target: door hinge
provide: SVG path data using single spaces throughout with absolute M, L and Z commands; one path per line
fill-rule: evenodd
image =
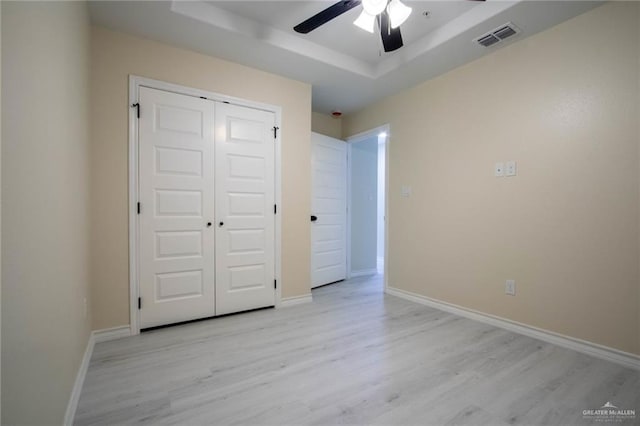
M 140 296 L 138 299 L 138 309 L 140 310 L 142 307 L 142 300 Z
M 277 206 L 278 205 L 274 204 L 274 214 L 277 214 Z
M 141 212 L 141 204 L 139 201 L 137 204 L 137 214 L 140 214 Z
M 133 107 L 137 109 L 137 117 L 139 120 L 140 116 L 140 104 L 138 103 L 134 103 L 136 104 L 132 104 L 131 107 Z
M 274 289 L 277 289 L 277 281 L 278 280 L 274 279 Z
M 273 128 L 274 135 L 274 139 L 278 138 L 277 137 L 277 132 L 279 129 L 279 127 L 275 126 Z

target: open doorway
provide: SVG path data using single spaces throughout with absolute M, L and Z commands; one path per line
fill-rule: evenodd
M 354 136 L 347 139 L 349 147 L 347 180 L 348 178 L 347 259 L 347 269 L 348 277 L 354 277 L 379 274 L 383 276 L 385 272 L 386 246 L 386 214 L 387 181 L 386 177 L 388 145 L 388 126 L 383 126 Z

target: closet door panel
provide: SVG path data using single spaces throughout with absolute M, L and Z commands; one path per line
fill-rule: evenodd
M 273 113 L 228 104 L 216 103 L 216 136 L 216 311 L 217 315 L 275 305 L 274 273 L 275 229 L 274 198 L 275 162 L 275 141 L 273 133 L 275 118 Z
M 214 103 L 194 97 L 142 87 L 139 93 L 140 110 L 139 129 L 139 194 L 141 205 L 139 220 L 139 291 L 143 302 L 140 313 L 141 329 L 215 315 L 214 266 L 214 226 L 206 226 L 214 218 Z

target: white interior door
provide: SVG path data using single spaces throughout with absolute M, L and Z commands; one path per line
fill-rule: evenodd
M 346 279 L 346 216 L 347 194 L 347 144 L 343 141 L 312 132 L 312 230 L 311 247 L 312 288 L 322 285 Z
M 206 317 L 214 316 L 214 226 L 207 226 L 214 218 L 213 128 L 214 102 L 193 97 L 142 87 L 139 92 L 140 111 L 139 128 L 139 197 L 141 204 L 139 220 L 139 289 L 142 305 L 140 313 L 141 329 L 149 327 Z
M 275 240 L 274 184 L 275 176 L 275 139 L 274 135 L 275 115 L 269 112 L 222 103 L 216 103 L 215 125 L 216 131 L 216 224 L 216 315 L 275 305 L 275 281 L 274 262 Z

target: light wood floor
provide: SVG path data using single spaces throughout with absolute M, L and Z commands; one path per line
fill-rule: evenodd
M 600 424 L 583 417 L 583 409 L 598 409 L 608 401 L 623 409 L 635 409 L 638 417 L 625 424 L 640 424 L 640 373 L 563 348 L 383 294 L 380 277 L 357 279 L 313 290 L 314 303 L 275 310 L 271 309 L 158 330 L 129 338 L 97 344 L 91 361 L 75 419 L 77 425 L 125 423 L 211 425 L 333 425 L 337 424 L 438 425 L 567 425 Z

